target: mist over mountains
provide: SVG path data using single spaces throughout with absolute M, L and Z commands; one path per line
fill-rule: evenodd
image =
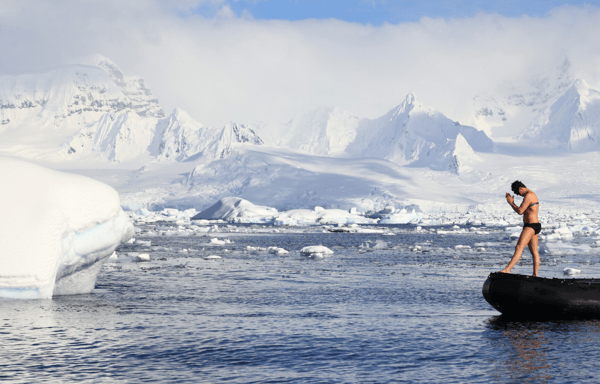
M 403 101 L 384 115 L 374 119 L 362 118 L 336 107 L 324 107 L 304 112 L 280 126 L 255 129 L 247 125 L 232 122 L 223 127 L 206 127 L 178 107 L 167 115 L 142 78 L 125 75 L 116 63 L 100 55 L 93 55 L 69 65 L 39 73 L 0 77 L 0 153 L 28 159 L 61 168 L 110 169 L 128 173 L 116 186 L 131 208 L 179 204 L 203 207 L 225 196 L 240 196 L 257 203 L 293 207 L 320 205 L 343 207 L 370 203 L 400 205 L 422 200 L 476 205 L 488 199 L 452 192 L 457 182 L 493 192 L 483 185 L 491 182 L 497 189 L 506 177 L 489 171 L 507 149 L 500 149 L 487 133 L 509 122 L 537 113 L 516 139 L 515 146 L 542 148 L 557 154 L 597 152 L 600 148 L 600 93 L 579 79 L 571 79 L 568 61 L 560 68 L 558 77 L 539 80 L 537 92 L 476 100 L 472 121 L 477 123 L 475 127 L 454 122 L 410 92 Z M 425 184 L 429 192 L 418 191 Z

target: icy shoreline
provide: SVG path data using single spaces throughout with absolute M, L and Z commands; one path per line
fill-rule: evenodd
M 151 235 L 168 236 L 198 236 L 239 230 L 235 224 L 250 224 L 261 225 L 265 232 L 293 231 L 314 228 L 310 231 L 362 233 L 375 231 L 381 233 L 390 232 L 390 228 L 399 228 L 438 235 L 468 233 L 485 234 L 492 230 L 505 232 L 509 241 L 515 241 L 520 234 L 522 227 L 522 217 L 510 211 L 508 206 L 501 212 L 490 211 L 454 212 L 403 212 L 395 213 L 391 210 L 375 213 L 360 213 L 353 209 L 347 211 L 317 207 L 312 210 L 297 210 L 278 212 L 273 208 L 255 206 L 249 202 L 245 201 L 242 209 L 226 210 L 228 214 L 216 215 L 208 219 L 197 217 L 201 215 L 194 208 L 182 211 L 172 208 L 159 211 L 149 211 L 144 209 L 128 213 L 136 225 L 154 225 L 155 230 Z M 591 237 L 595 240 L 594 244 L 600 245 L 600 211 L 583 213 L 559 211 L 559 212 L 541 212 L 540 219 L 543 229 L 540 235 L 540 253 L 560 252 L 560 248 L 569 248 L 566 244 L 579 237 Z M 578 251 L 586 252 L 591 251 L 586 248 Z M 396 217 L 397 221 L 393 222 L 392 217 Z

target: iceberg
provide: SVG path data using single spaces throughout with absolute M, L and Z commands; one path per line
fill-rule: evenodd
M 55 295 L 79 294 L 88 293 L 94 289 L 96 278 L 103 264 L 113 253 L 119 244 L 130 239 L 135 232 L 129 216 L 121 209 L 118 194 L 112 187 L 87 177 L 52 170 L 14 158 L 0 156 L 0 209 L 3 214 L 0 220 L 0 298 L 48 299 Z

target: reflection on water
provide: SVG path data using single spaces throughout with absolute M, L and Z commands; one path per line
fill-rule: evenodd
M 497 352 L 498 365 L 502 367 L 497 373 L 496 378 L 501 381 L 546 383 L 557 381 L 561 382 L 572 373 L 578 375 L 583 372 L 568 372 L 576 366 L 580 367 L 591 357 L 586 353 L 592 353 L 597 356 L 598 350 L 596 346 L 600 339 L 598 332 L 600 328 L 600 321 L 596 320 L 547 321 L 543 322 L 529 321 L 513 321 L 506 319 L 502 316 L 495 316 L 486 322 L 487 329 L 485 333 L 493 349 Z M 593 351 L 582 349 L 585 344 L 593 345 Z M 577 364 L 569 365 L 568 360 L 577 360 Z M 585 375 L 589 379 L 597 379 L 595 375 Z

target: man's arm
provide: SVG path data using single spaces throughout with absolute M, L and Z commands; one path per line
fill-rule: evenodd
M 514 196 L 512 196 L 508 193 L 507 192 L 506 197 L 507 201 L 514 211 L 520 215 L 523 215 L 529 206 L 530 200 L 532 199 L 528 196 L 525 196 L 520 206 L 517 206 L 514 202 Z

